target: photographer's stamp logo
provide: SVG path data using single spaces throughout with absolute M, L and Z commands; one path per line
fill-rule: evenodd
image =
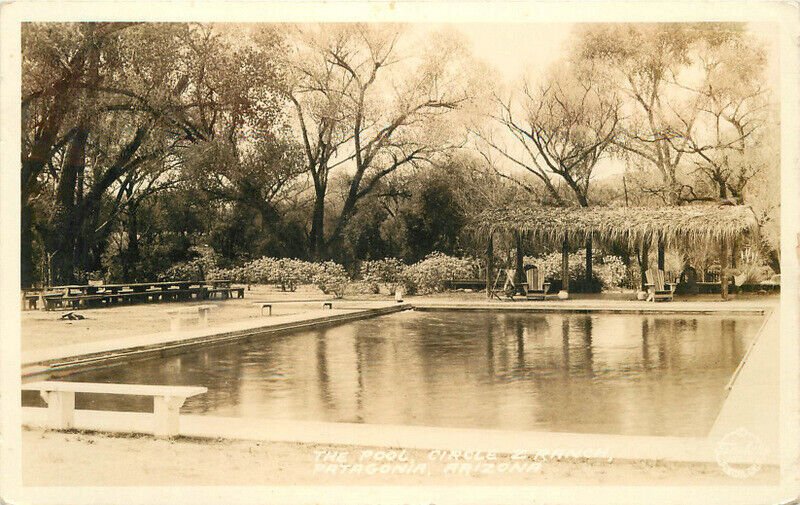
M 742 427 L 727 434 L 718 441 L 716 449 L 716 459 L 724 473 L 732 477 L 742 479 L 752 477 L 760 471 L 765 455 L 765 449 L 760 439 L 748 430 Z

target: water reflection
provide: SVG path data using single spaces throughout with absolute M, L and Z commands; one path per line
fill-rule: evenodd
M 661 435 L 705 435 L 720 408 L 725 386 L 760 323 L 759 317 L 668 316 L 600 314 L 403 312 L 394 315 L 289 335 L 258 337 L 247 343 L 210 348 L 183 355 L 143 361 L 124 366 L 71 375 L 67 380 L 164 384 L 206 385 L 209 392 L 186 401 L 184 412 L 231 416 L 464 427 Z M 78 407 L 123 410 L 151 410 L 150 400 L 132 401 L 130 397 L 97 396 L 77 397 Z M 35 397 L 25 397 L 24 404 L 36 404 Z

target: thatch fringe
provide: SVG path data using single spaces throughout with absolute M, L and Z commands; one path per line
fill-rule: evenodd
M 745 234 L 758 232 L 758 224 L 755 214 L 749 206 L 739 205 L 692 205 L 688 206 L 652 208 L 634 207 L 597 207 L 591 208 L 569 207 L 510 207 L 487 210 L 477 215 L 472 224 L 476 232 L 488 234 L 521 231 L 531 240 L 560 245 L 566 236 L 571 244 L 581 244 L 590 236 L 600 240 L 622 242 L 635 246 L 662 238 L 666 246 L 679 243 L 720 242 L 724 239 L 731 240 Z

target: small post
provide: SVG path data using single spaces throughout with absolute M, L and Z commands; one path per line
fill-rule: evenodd
M 48 426 L 53 429 L 71 429 L 74 425 L 75 393 L 70 391 L 40 391 L 40 395 L 48 405 L 47 414 Z
M 722 300 L 728 300 L 728 281 L 727 274 L 728 256 L 729 256 L 727 240 L 723 237 L 721 241 L 720 254 L 720 271 L 721 293 Z
M 648 240 L 643 239 L 640 245 L 639 256 L 640 272 L 641 284 L 641 288 L 644 292 L 646 289 L 646 273 L 649 268 L 649 250 L 650 244 Z
M 493 234 L 490 232 L 486 252 L 487 257 L 486 262 L 486 294 L 487 298 L 491 298 L 494 264 L 494 249 Z
M 207 307 L 200 307 L 198 309 L 199 321 L 199 325 L 202 326 L 207 326 L 208 324 L 208 314 L 210 309 Z
M 170 437 L 177 436 L 179 432 L 179 410 L 185 401 L 185 397 L 163 396 L 154 396 L 154 435 L 160 437 Z
M 590 287 L 592 286 L 593 270 L 593 238 L 591 234 L 586 238 L 585 245 L 586 254 L 585 263 L 585 281 L 587 290 L 591 291 Z
M 564 294 L 564 298 L 568 297 L 569 287 L 569 257 L 568 236 L 565 231 L 564 238 L 562 244 L 562 288 L 561 290 Z M 561 293 L 559 293 L 559 297 L 562 297 Z

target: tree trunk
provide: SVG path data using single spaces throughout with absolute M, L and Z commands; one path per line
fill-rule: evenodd
M 54 253 L 53 272 L 55 283 L 73 283 L 76 264 L 75 243 L 81 224 L 78 220 L 79 214 L 76 210 L 76 189 L 78 178 L 78 174 L 82 172 L 85 166 L 85 160 L 86 146 L 89 132 L 84 124 L 77 129 L 70 143 L 60 177 L 56 193 L 55 210 L 53 220 L 53 229 L 48 250 Z
M 569 249 L 567 237 L 566 232 L 562 244 L 562 290 L 568 293 L 569 291 Z
M 646 273 L 649 267 L 649 242 L 643 241 L 640 247 L 638 255 L 640 270 L 641 290 L 646 290 Z
M 487 298 L 491 298 L 491 293 L 493 285 L 494 263 L 494 243 L 493 236 L 494 235 L 490 234 L 487 246 L 486 253 L 487 258 L 486 263 L 487 266 L 486 271 L 486 294 Z
M 657 265 L 659 270 L 664 271 L 665 269 L 665 246 L 663 236 L 659 233 L 657 243 Z
M 138 229 L 137 206 L 136 204 L 129 206 L 128 217 L 126 224 L 127 246 L 124 258 L 124 266 L 123 271 L 126 278 L 124 280 L 129 282 L 139 280 L 136 266 L 139 260 L 140 250 L 139 252 Z
M 727 186 L 726 181 L 722 180 L 718 180 L 719 194 L 720 201 L 721 200 L 727 200 L 728 196 Z
M 515 232 L 516 257 L 515 258 L 515 282 L 519 285 L 527 280 L 526 279 L 524 268 L 523 238 L 521 232 Z
M 36 280 L 35 275 L 35 270 L 33 258 L 33 235 L 32 210 L 26 197 L 23 196 L 21 203 L 20 216 L 21 220 L 20 251 L 20 288 L 31 288 Z
M 309 246 L 312 259 L 317 260 L 324 260 L 325 252 L 324 222 L 325 214 L 325 192 L 324 188 L 317 188 L 316 192 L 313 212 L 312 217 L 312 223 Z
M 590 236 L 586 238 L 585 246 L 586 250 L 585 267 L 585 281 L 587 288 L 587 290 L 591 290 L 593 274 L 593 248 L 592 237 Z

